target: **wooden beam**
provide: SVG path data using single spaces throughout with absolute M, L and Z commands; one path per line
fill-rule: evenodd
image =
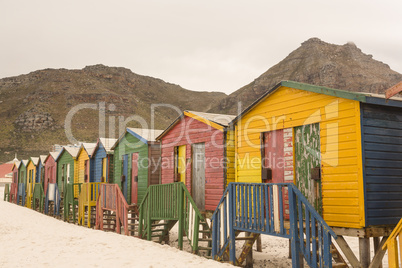
M 345 240 L 342 235 L 337 235 L 337 239 L 335 240 L 339 246 L 341 250 L 344 254 L 347 259 L 352 266 L 354 268 L 362 268 L 362 266 L 361 264 L 349 246 Z
M 359 238 L 359 249 L 360 263 L 361 263 L 363 268 L 368 268 L 370 263 L 370 242 L 369 238 Z
M 378 245 L 375 245 L 375 255 L 369 267 L 370 268 L 378 268 L 382 267 L 382 260 L 386 252 L 386 250 L 383 250 L 382 247 L 385 243 L 388 238 L 388 236 L 384 236 L 381 241 Z M 377 243 L 374 239 L 375 244 Z
M 401 92 L 402 92 L 402 81 L 392 87 L 386 90 L 385 94 L 386 98 L 387 99 L 388 99 L 397 94 Z
M 390 226 L 378 227 L 370 227 L 358 229 L 356 228 L 334 227 L 331 227 L 336 234 L 339 235 L 343 236 L 360 237 L 362 238 L 377 237 L 389 236 L 392 232 L 395 227 L 395 225 L 388 225 Z

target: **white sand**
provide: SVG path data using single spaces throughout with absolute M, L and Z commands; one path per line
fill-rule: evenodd
M 4 186 L 0 188 L 0 267 L 136 267 L 213 267 L 232 266 L 203 258 L 177 249 L 177 228 L 173 229 L 170 236 L 170 246 L 142 240 L 132 237 L 90 229 L 61 221 L 29 209 L 3 201 Z M 291 261 L 288 257 L 288 240 L 266 235 L 262 237 L 262 253 L 254 251 L 254 267 L 291 267 Z M 358 238 L 347 238 L 348 243 L 358 257 Z M 237 250 L 241 250 L 241 244 L 237 244 Z M 185 249 L 189 249 L 188 243 L 185 242 Z

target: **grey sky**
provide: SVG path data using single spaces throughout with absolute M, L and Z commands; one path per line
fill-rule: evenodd
M 198 1 L 190 0 L 96 1 L 66 1 L 44 0 L 27 1 L 13 0 L 0 0 L 0 78 L 23 74 L 40 69 L 51 68 L 81 69 L 86 66 L 100 63 L 111 66 L 126 67 L 139 74 L 156 77 L 191 90 L 222 91 L 228 94 L 247 84 L 285 57 L 307 39 L 317 37 L 329 43 L 342 44 L 352 40 L 365 54 L 372 54 L 375 59 L 388 63 L 393 70 L 402 73 L 402 0 L 362 1 L 346 0 L 260 1 Z

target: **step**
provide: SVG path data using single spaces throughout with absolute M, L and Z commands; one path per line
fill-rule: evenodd
M 211 230 L 199 230 L 199 233 L 207 233 L 211 234 L 212 233 Z
M 339 268 L 346 268 L 349 266 L 347 264 L 343 263 L 332 263 L 332 267 Z
M 236 242 L 238 240 L 254 240 L 257 238 L 250 236 L 246 237 L 237 237 L 235 238 Z
M 208 242 L 212 241 L 212 238 L 199 238 L 198 241 L 208 241 Z
M 150 226 L 155 227 L 162 226 L 166 226 L 169 224 L 167 223 L 160 223 L 156 224 L 153 224 Z
M 200 246 L 199 245 L 198 250 L 212 250 L 212 247 L 206 247 Z

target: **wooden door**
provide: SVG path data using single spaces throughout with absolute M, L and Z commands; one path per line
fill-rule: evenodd
M 182 145 L 178 147 L 178 166 L 177 170 L 179 175 L 180 181 L 184 183 L 186 182 L 186 145 Z
M 198 209 L 202 211 L 205 210 L 205 143 L 199 143 L 197 144 L 193 144 L 192 149 L 192 196 Z
M 322 213 L 321 175 L 320 144 L 320 134 L 319 123 L 312 124 L 298 127 L 295 128 L 295 163 L 296 185 L 299 189 L 320 214 Z
M 128 182 L 127 184 L 128 178 L 128 154 L 124 155 L 123 154 L 122 172 L 123 178 L 121 179 L 125 180 L 122 182 L 122 186 L 123 194 L 127 202 L 128 202 L 128 187 L 127 189 Z
M 278 130 L 267 132 L 263 134 L 263 158 L 264 156 L 263 168 L 269 169 L 269 175 L 264 182 L 271 183 L 284 183 L 284 170 L 285 166 L 284 159 L 284 148 L 283 129 Z
M 137 204 L 138 202 L 138 162 L 139 154 L 137 153 L 133 153 L 132 156 L 132 176 L 131 181 L 132 179 L 131 185 L 132 189 L 131 194 L 131 203 L 133 203 Z
M 84 180 L 86 183 L 90 182 L 89 173 L 89 160 L 85 160 L 84 165 Z

